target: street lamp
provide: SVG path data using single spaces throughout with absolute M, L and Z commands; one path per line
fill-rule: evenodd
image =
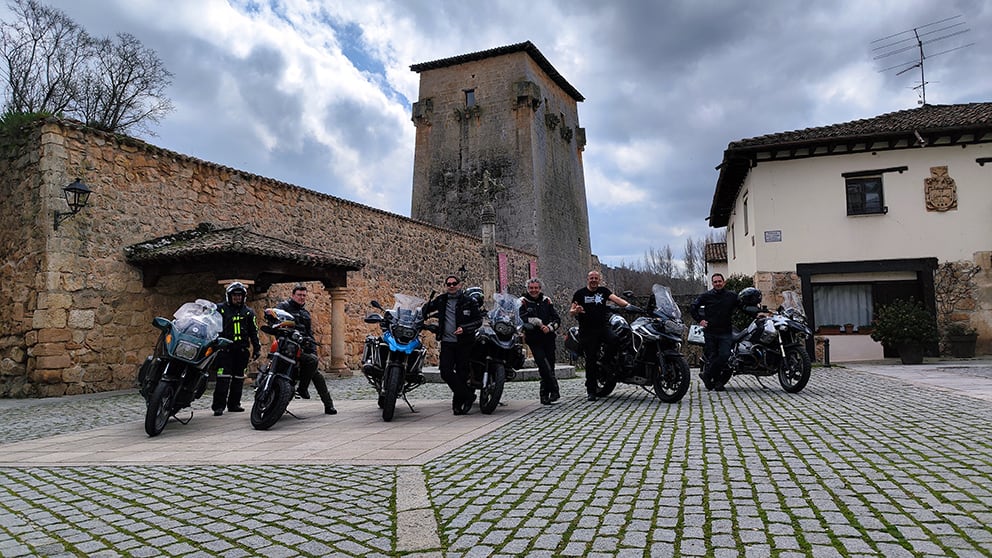
M 77 178 L 74 182 L 63 188 L 64 195 L 70 211 L 66 213 L 54 211 L 54 229 L 58 230 L 59 224 L 69 218 L 76 214 L 86 206 L 91 191 L 87 185 Z

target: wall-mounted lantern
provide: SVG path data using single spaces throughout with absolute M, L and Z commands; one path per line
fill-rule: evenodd
M 66 213 L 55 211 L 54 216 L 54 229 L 57 230 L 60 223 L 75 215 L 87 205 L 88 199 L 91 191 L 87 185 L 77 178 L 74 182 L 63 188 L 64 195 L 70 211 Z

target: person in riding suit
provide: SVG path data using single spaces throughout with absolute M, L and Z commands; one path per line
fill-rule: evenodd
M 705 370 L 701 371 L 700 376 L 707 390 L 723 391 L 726 383 L 730 378 L 726 369 L 733 342 L 732 323 L 732 315 L 738 304 L 738 297 L 736 292 L 725 289 L 725 280 L 723 274 L 715 273 L 711 278 L 713 288 L 699 296 L 690 307 L 690 314 L 704 329 L 705 344 L 704 349 L 707 365 Z
M 425 319 L 436 314 L 438 321 L 438 330 L 436 334 L 440 345 L 439 358 L 439 368 L 441 377 L 452 391 L 452 410 L 455 415 L 467 414 L 476 398 L 475 391 L 468 386 L 470 353 L 476 332 L 482 324 L 482 315 L 478 302 L 460 289 L 460 279 L 450 274 L 445 280 L 446 292 L 426 303 L 423 309 Z
M 520 315 L 524 322 L 531 324 L 524 329 L 525 342 L 530 349 L 540 374 L 540 403 L 547 405 L 560 399 L 559 385 L 555 376 L 555 368 L 556 346 L 555 342 L 556 332 L 560 325 L 560 318 L 550 299 L 542 293 L 540 280 L 532 277 L 527 284 L 527 293 L 521 299 Z
M 317 369 L 319 363 L 312 331 L 311 315 L 304 307 L 307 295 L 307 288 L 302 285 L 298 285 L 293 288 L 291 299 L 280 302 L 276 307 L 293 315 L 297 325 L 302 326 L 302 332 L 306 340 L 303 345 L 303 354 L 300 359 L 299 365 L 300 375 L 300 388 L 305 393 L 304 384 L 312 382 L 323 403 L 325 414 L 337 414 L 323 375 Z M 309 398 L 308 394 L 305 398 Z
M 585 358 L 586 372 L 585 383 L 588 401 L 596 401 L 599 375 L 599 352 L 601 345 L 606 344 L 607 352 L 615 349 L 616 336 L 609 327 L 607 302 L 612 302 L 621 307 L 627 307 L 629 303 L 616 295 L 609 289 L 600 285 L 601 274 L 594 270 L 587 274 L 587 286 L 576 291 L 572 297 L 570 313 L 579 323 L 579 338 Z
M 245 374 L 249 361 L 259 358 L 261 349 L 254 310 L 246 305 L 247 287 L 240 282 L 232 282 L 226 289 L 226 300 L 217 306 L 217 310 L 223 317 L 223 329 L 221 336 L 233 342 L 217 356 L 217 377 L 212 404 L 212 409 L 215 416 L 221 416 L 226 408 L 230 412 L 243 412 L 240 402 L 242 394 Z

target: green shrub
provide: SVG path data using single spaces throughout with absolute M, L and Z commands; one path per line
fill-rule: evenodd
M 880 307 L 873 323 L 874 328 L 871 334 L 872 339 L 892 347 L 908 344 L 921 345 L 929 345 L 938 342 L 938 335 L 934 316 L 923 305 L 911 298 L 907 300 L 897 300 L 887 305 Z

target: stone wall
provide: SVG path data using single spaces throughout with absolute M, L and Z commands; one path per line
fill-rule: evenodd
M 0 216 L 0 241 L 4 258 L 0 274 L 0 300 L 7 311 L 0 314 L 0 397 L 51 396 L 132 387 L 137 365 L 150 353 L 158 333 L 150 324 L 155 315 L 169 316 L 184 302 L 198 297 L 218 301 L 223 298 L 224 270 L 194 275 L 166 276 L 153 288 L 143 288 L 140 270 L 125 262 L 123 247 L 209 223 L 224 227 L 245 226 L 261 234 L 292 241 L 365 262 L 363 270 L 349 273 L 345 349 L 348 368 L 357 369 L 364 336 L 376 330 L 362 321 L 373 297 L 390 306 L 394 293 L 403 292 L 427 298 L 432 289 L 440 291 L 444 275 L 465 266 L 468 285 L 485 276 L 480 237 L 455 232 L 317 192 L 171 152 L 131 138 L 98 132 L 69 121 L 50 119 L 27 129 L 17 141 L 8 139 L 0 166 L 4 210 Z M 319 283 L 311 283 L 309 300 L 324 370 L 329 356 L 331 300 Z M 79 177 L 94 191 L 85 210 L 52 230 L 52 211 L 65 209 L 61 188 Z M 512 292 L 521 292 L 535 255 L 498 245 L 498 251 L 507 254 Z M 276 285 L 248 303 L 258 311 L 287 297 L 293 285 Z

